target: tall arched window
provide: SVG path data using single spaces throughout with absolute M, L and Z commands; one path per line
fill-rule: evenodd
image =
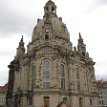
M 79 67 L 77 67 L 76 70 L 76 79 L 80 79 L 79 72 Z
M 62 77 L 65 77 L 64 66 L 62 63 L 60 66 L 60 73 Z
M 76 79 L 77 89 L 79 92 L 80 88 L 80 73 L 79 75 L 80 71 L 80 68 L 77 64 L 75 69 L 76 73 Z
M 45 60 L 43 63 L 43 87 L 45 88 L 49 88 L 50 84 L 50 64 L 48 60 Z
M 65 89 L 65 76 L 64 65 L 62 63 L 60 66 L 60 87 L 61 89 Z
M 32 67 L 32 89 L 33 89 L 35 85 L 36 75 L 36 68 L 34 64 Z

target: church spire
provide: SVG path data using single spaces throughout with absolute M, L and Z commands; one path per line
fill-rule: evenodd
M 23 34 L 22 37 L 19 43 L 19 45 L 17 49 L 17 55 L 15 56 L 19 57 L 24 55 L 25 53 L 25 51 L 23 39 Z
M 84 56 L 86 55 L 86 45 L 85 45 L 82 37 L 80 31 L 79 33 L 78 46 L 77 45 L 78 51 L 79 53 Z
M 22 34 L 22 37 L 19 43 L 19 47 L 24 47 L 23 36 Z
M 53 1 L 49 0 L 44 7 L 44 17 L 52 16 L 56 16 L 57 17 L 56 13 L 56 9 L 57 7 Z
M 83 39 L 80 32 L 79 31 L 79 35 L 78 44 L 83 44 Z

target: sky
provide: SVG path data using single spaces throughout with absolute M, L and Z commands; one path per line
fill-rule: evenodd
M 76 46 L 78 41 L 79 33 L 80 32 L 84 40 L 85 45 L 86 43 L 86 49 L 88 53 L 89 51 L 89 56 L 93 58 L 93 61 L 97 62 L 96 63 L 94 67 L 95 67 L 95 72 L 96 80 L 103 79 L 103 80 L 107 80 L 107 48 L 106 50 L 107 42 L 107 38 L 106 40 L 107 32 L 107 0 L 53 0 L 57 6 L 57 13 L 58 17 L 62 17 L 63 22 L 65 23 L 67 27 L 70 34 L 70 39 L 73 44 L 73 46 Z M 0 85 L 4 85 L 8 80 L 8 70 L 9 72 L 8 66 L 13 59 L 16 54 L 16 49 L 23 34 L 25 44 L 25 48 L 27 45 L 32 37 L 32 33 L 33 29 L 37 22 L 38 17 L 39 18 L 43 19 L 44 10 L 43 8 L 48 0 L 0 0 Z

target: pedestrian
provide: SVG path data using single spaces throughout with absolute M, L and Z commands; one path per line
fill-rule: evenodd
M 69 107 L 66 102 L 63 101 L 61 102 L 56 106 L 59 107 Z

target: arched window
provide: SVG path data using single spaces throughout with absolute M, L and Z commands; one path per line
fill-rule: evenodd
M 45 40 L 48 40 L 49 39 L 49 35 L 47 34 L 45 34 Z
M 79 67 L 77 65 L 76 72 L 76 79 L 77 79 L 81 78 L 79 76 Z
M 43 63 L 43 87 L 45 88 L 49 88 L 50 84 L 50 64 L 48 60 L 45 60 Z
M 77 80 L 77 90 L 80 90 L 80 80 Z
M 49 9 L 47 6 L 46 8 L 47 12 Z
M 36 68 L 34 64 L 32 67 L 32 71 L 31 69 L 32 73 L 32 89 L 33 89 L 35 85 L 36 75 Z
M 85 52 L 82 52 L 82 54 L 85 58 Z
M 52 5 L 52 12 L 55 13 L 55 9 Z
M 60 66 L 60 87 L 61 89 L 65 89 L 65 76 L 64 65 L 62 63 Z
M 50 48 L 46 46 L 46 47 L 43 48 L 43 53 L 48 53 Z
M 60 66 L 60 73 L 62 77 L 65 77 L 64 69 L 64 65 L 62 63 Z
M 80 78 L 79 71 L 80 73 L 79 67 L 80 66 L 76 65 L 76 70 L 75 68 L 76 72 L 76 79 L 77 89 L 79 92 L 80 88 Z

